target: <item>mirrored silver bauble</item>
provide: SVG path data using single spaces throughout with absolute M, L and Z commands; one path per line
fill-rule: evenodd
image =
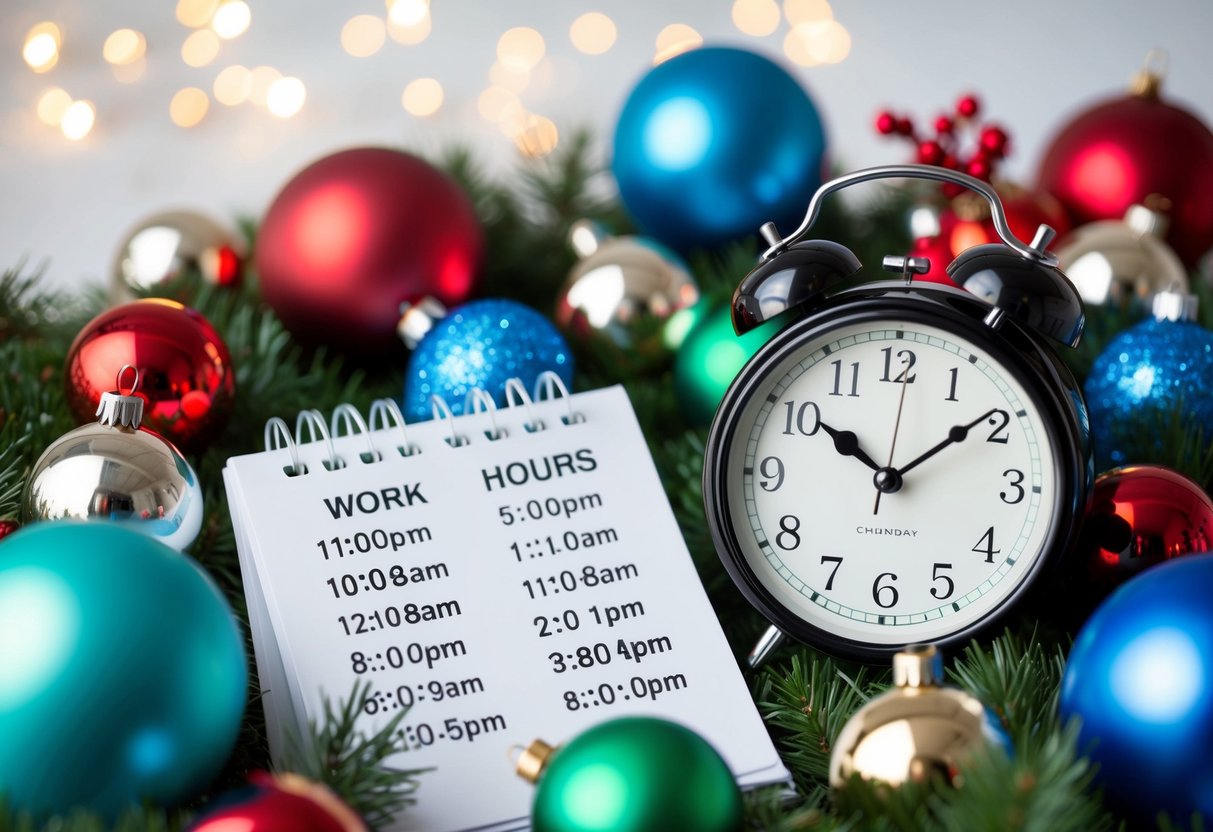
M 131 300 L 133 290 L 156 290 L 162 283 L 195 273 L 207 282 L 219 285 L 229 285 L 239 280 L 244 256 L 242 243 L 235 232 L 213 218 L 191 211 L 178 210 L 160 212 L 144 219 L 128 232 L 118 249 L 112 271 L 111 294 L 116 301 Z

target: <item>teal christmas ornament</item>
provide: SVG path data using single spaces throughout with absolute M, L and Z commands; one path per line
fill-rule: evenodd
M 782 228 L 798 226 L 805 206 L 821 182 L 827 138 L 818 111 L 803 87 L 788 72 L 767 58 L 742 49 L 714 47 L 688 51 L 652 68 L 628 95 L 614 132 L 612 168 L 625 207 L 645 233 L 679 250 L 710 246 L 756 233 L 764 222 L 773 221 Z
M 14 809 L 36 814 L 62 813 L 77 805 L 112 817 L 131 803 L 176 804 L 199 794 L 222 767 L 235 743 L 247 698 L 245 641 L 220 590 L 194 561 L 147 536 L 115 524 L 64 520 L 33 524 L 0 541 L 0 777 L 0 789 Z
M 1116 336 L 1094 362 L 1084 388 L 1098 468 L 1105 469 L 1151 460 L 1158 442 L 1156 428 L 1167 424 L 1175 412 L 1208 432 L 1213 430 L 1213 333 L 1195 323 L 1196 297 L 1161 291 L 1154 299 L 1154 318 L 1135 325 Z
M 1080 631 L 1067 660 L 1060 693 L 1060 712 L 1064 721 L 1077 716 L 1081 721 L 1079 748 L 1098 764 L 1097 778 L 1107 799 L 1128 816 L 1153 828 L 1157 813 L 1168 812 L 1172 821 L 1187 829 L 1194 812 L 1207 824 L 1213 822 L 1213 757 L 1208 750 L 1213 744 L 1213 604 L 1213 555 L 1197 554 L 1155 565 L 1123 585 L 1096 610 Z
M 551 321 L 538 312 L 518 302 L 502 299 L 485 299 L 463 304 L 438 321 L 417 341 L 409 360 L 404 383 L 403 412 L 410 421 L 423 421 L 433 417 L 431 396 L 440 396 L 455 415 L 463 414 L 468 392 L 477 387 L 494 397 L 498 405 L 504 404 L 504 386 L 509 378 L 519 378 L 528 390 L 543 371 L 554 371 L 571 389 L 574 358 L 567 343 Z

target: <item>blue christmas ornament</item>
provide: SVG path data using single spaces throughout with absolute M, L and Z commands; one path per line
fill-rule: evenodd
M 1080 631 L 1067 662 L 1062 682 L 1060 708 L 1063 719 L 1081 718 L 1080 749 L 1100 765 L 1097 776 L 1107 798 L 1136 819 L 1150 823 L 1161 810 L 1186 829 L 1191 813 L 1199 813 L 1208 825 L 1213 819 L 1213 683 L 1213 555 L 1193 555 L 1154 566 L 1123 585 L 1099 607 Z
M 136 531 L 109 523 L 54 521 L 32 525 L 0 541 L 0 776 L 0 789 L 14 809 L 38 813 L 62 813 L 78 805 L 111 817 L 131 803 L 176 804 L 199 794 L 223 766 L 235 742 L 243 714 L 247 685 L 244 640 L 222 592 L 190 558 Z
M 504 403 L 504 386 L 508 379 L 518 377 L 529 391 L 541 372 L 552 370 L 571 388 L 573 368 L 573 356 L 563 337 L 546 317 L 523 304 L 503 299 L 487 299 L 471 302 L 457 308 L 439 321 L 423 336 L 410 357 L 404 383 L 403 410 L 409 421 L 422 421 L 432 418 L 431 396 L 436 394 L 444 399 L 454 414 L 462 414 L 468 392 L 477 387 L 492 395 L 499 406 Z
M 1209 431 L 1213 429 L 1213 333 L 1195 323 L 1196 298 L 1163 291 L 1154 297 L 1155 318 L 1131 327 L 1112 340 L 1093 365 L 1084 388 L 1098 467 L 1104 469 L 1153 460 L 1152 451 L 1157 450 L 1157 427 L 1164 426 L 1175 413 Z
M 733 48 L 701 48 L 684 53 L 652 68 L 629 95 L 616 125 L 612 168 L 625 206 L 644 232 L 678 249 L 712 245 L 756 233 L 761 224 L 769 220 L 789 229 L 799 224 L 809 200 L 821 183 L 826 139 L 818 111 L 800 84 L 780 66 L 757 54 Z

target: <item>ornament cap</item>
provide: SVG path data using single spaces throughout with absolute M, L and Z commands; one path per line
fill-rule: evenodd
M 933 644 L 909 645 L 893 656 L 893 683 L 900 688 L 916 688 L 937 687 L 943 683 L 943 670 L 942 655 Z
M 1154 318 L 1159 321 L 1192 322 L 1196 320 L 1198 309 L 1198 296 L 1178 291 L 1173 288 L 1156 294 L 1153 299 L 1152 308 Z
M 515 762 L 516 773 L 524 779 L 533 784 L 537 782 L 557 748 L 540 739 L 536 739 L 528 746 L 522 750 Z
M 1162 239 L 1166 234 L 1169 224 L 1169 218 L 1164 212 L 1170 202 L 1159 196 L 1156 200 L 1147 199 L 1147 204 L 1134 204 L 1129 207 L 1124 216 L 1124 223 L 1134 232 L 1140 236 L 1150 236 Z
M 1130 84 L 1130 94 L 1153 100 L 1158 100 L 1163 79 L 1169 67 L 1169 54 L 1163 49 L 1157 47 L 1150 50 L 1147 54 L 1142 67 L 1134 76 Z
M 137 429 L 142 421 L 144 402 L 142 398 L 134 395 L 139 383 L 139 374 L 138 369 L 128 364 L 121 367 L 116 378 L 116 391 L 102 392 L 96 412 L 99 423 L 109 426 Z M 122 380 L 128 369 L 135 375 L 129 387 L 124 391 Z
M 569 231 L 569 243 L 579 258 L 586 258 L 596 252 L 606 240 L 612 236 L 605 229 L 602 225 L 594 221 L 586 219 L 579 219 L 572 224 Z
M 446 316 L 448 310 L 442 302 L 431 296 L 425 296 L 415 302 L 402 302 L 400 306 L 400 318 L 397 324 L 397 334 L 410 350 L 414 349 L 422 339 L 433 327 L 437 321 Z

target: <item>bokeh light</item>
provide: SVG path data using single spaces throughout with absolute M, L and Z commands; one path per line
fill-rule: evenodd
M 514 66 L 499 61 L 494 63 L 489 72 L 489 78 L 491 85 L 506 89 L 516 94 L 522 92 L 529 86 L 531 79 L 531 72 L 527 70 L 522 70 Z
M 403 27 L 414 27 L 421 23 L 430 13 L 428 0 L 387 0 L 388 19 L 390 23 Z
M 546 48 L 542 35 L 537 31 L 528 27 L 514 27 L 502 34 L 497 43 L 497 57 L 499 62 L 513 69 L 524 71 L 529 71 L 543 58 Z
M 439 82 L 432 78 L 419 78 L 411 82 L 405 87 L 402 97 L 402 104 L 405 110 L 414 116 L 427 117 L 434 114 L 442 105 L 444 98 L 443 88 Z
M 51 127 L 59 126 L 65 113 L 72 103 L 71 96 L 63 89 L 56 87 L 50 87 L 39 98 L 36 110 L 39 120 Z
M 251 20 L 251 11 L 245 0 L 223 0 L 215 11 L 210 24 L 215 33 L 221 38 L 228 40 L 238 37 L 248 30 Z
M 188 65 L 195 68 L 207 66 L 218 56 L 221 46 L 220 41 L 216 34 L 208 29 L 199 29 L 188 36 L 182 46 L 181 55 L 184 62 Z
M 48 71 L 57 64 L 62 40 L 62 33 L 58 26 L 51 22 L 42 22 L 34 26 L 28 31 L 23 45 L 22 56 L 26 63 L 34 72 L 41 73 Z
M 60 124 L 60 128 L 64 136 L 71 140 L 79 140 L 86 136 L 93 128 L 95 121 L 95 109 L 91 102 L 84 100 L 79 100 L 73 102 L 64 112 Z
M 703 44 L 703 38 L 694 28 L 685 24 L 675 23 L 667 26 L 661 30 L 656 39 L 656 51 L 653 61 L 655 65 L 663 62 L 682 53 L 698 47 Z
M 833 19 L 833 11 L 828 0 L 784 0 L 783 7 L 785 17 L 792 28 L 805 23 L 821 22 Z
M 378 52 L 384 44 L 386 37 L 386 28 L 384 22 L 377 16 L 366 14 L 356 16 L 347 21 L 341 30 L 341 43 L 344 50 L 353 57 L 368 57 Z
M 103 57 L 108 63 L 118 66 L 126 65 L 136 62 L 146 54 L 146 39 L 140 32 L 127 28 L 123 28 L 112 32 L 107 38 L 103 46 Z
M 759 37 L 768 35 L 775 31 L 781 20 L 781 15 L 779 7 L 775 0 L 735 0 L 731 13 L 733 22 L 742 33 L 753 36 Z
M 792 28 L 785 39 L 785 54 L 795 62 L 803 66 L 839 63 L 848 56 L 851 48 L 851 38 L 847 29 L 835 20 L 810 23 L 802 23 Z
M 511 133 L 516 144 L 524 156 L 534 159 L 549 155 L 558 146 L 558 131 L 556 125 L 546 117 L 531 113 L 526 113 L 519 123 L 505 126 L 506 131 Z
M 248 99 L 257 106 L 266 106 L 269 89 L 272 84 L 282 77 L 281 73 L 272 66 L 257 66 L 252 71 L 253 84 Z
M 306 88 L 300 79 L 293 77 L 282 77 L 272 82 L 267 90 L 266 105 L 271 114 L 280 118 L 289 118 L 301 111 L 306 99 Z
M 218 5 L 218 0 L 179 0 L 176 6 L 176 19 L 183 25 L 190 28 L 201 28 L 209 25 Z
M 420 43 L 428 37 L 432 28 L 432 19 L 427 8 L 426 12 L 417 23 L 407 24 L 397 23 L 389 18 L 387 29 L 389 36 L 395 41 L 404 45 L 415 45 Z
M 252 92 L 254 80 L 252 72 L 246 67 L 239 65 L 232 65 L 221 71 L 216 78 L 213 85 L 213 93 L 216 100 L 227 106 L 236 106 L 248 100 Z
M 497 124 L 508 118 L 522 115 L 524 111 L 516 95 L 509 90 L 499 87 L 489 87 L 479 96 L 477 104 L 478 111 L 485 120 Z
M 118 65 L 112 65 L 111 70 L 116 80 L 121 83 L 132 83 L 140 79 L 146 70 L 148 62 L 146 57 L 141 57 L 130 63 Z
M 617 37 L 617 29 L 611 18 L 601 12 L 589 12 L 579 16 L 570 26 L 570 38 L 573 45 L 580 52 L 591 55 L 603 54 L 613 46 Z
M 209 98 L 204 91 L 196 87 L 190 87 L 179 90 L 170 102 L 169 110 L 171 119 L 178 127 L 189 128 L 198 124 L 206 114 L 209 108 Z

